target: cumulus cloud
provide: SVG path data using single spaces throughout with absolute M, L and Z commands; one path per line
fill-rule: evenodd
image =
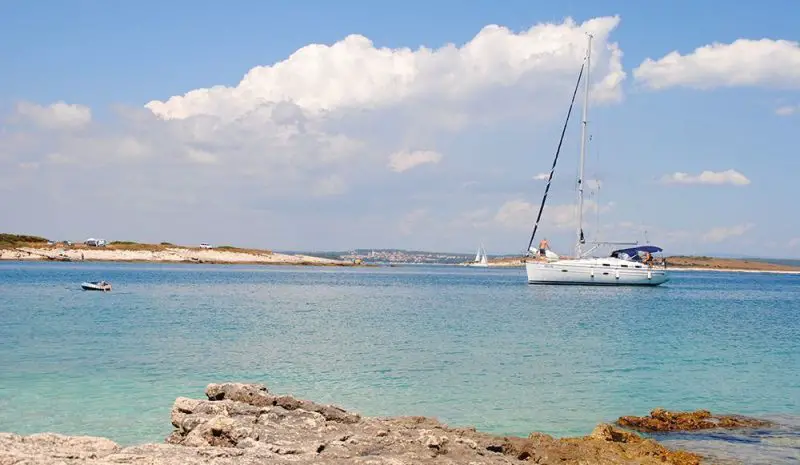
M 779 107 L 775 110 L 775 114 L 779 116 L 790 116 L 800 112 L 800 105 L 786 105 Z
M 721 87 L 737 87 L 750 86 L 796 88 L 800 87 L 800 44 L 794 41 L 763 39 L 759 40 L 739 39 L 729 44 L 715 43 L 697 48 L 691 53 L 684 55 L 674 51 L 657 60 L 647 58 L 633 72 L 634 79 L 651 89 L 658 90 L 674 87 L 685 87 L 699 89 L 709 89 Z
M 522 229 L 532 227 L 540 206 L 519 199 L 506 202 L 499 208 L 494 217 L 494 221 L 501 226 L 511 229 Z M 546 205 L 542 215 L 542 222 L 552 226 L 557 229 L 576 228 L 578 207 L 572 204 L 564 204 L 562 205 Z M 593 212 L 606 212 L 612 208 L 613 204 L 599 206 L 594 200 L 586 200 L 584 204 L 584 215 Z
M 532 177 L 535 180 L 543 180 L 545 181 L 549 179 L 549 173 L 540 173 Z
M 86 106 L 75 104 L 68 104 L 62 101 L 60 101 L 46 106 L 24 101 L 17 103 L 14 116 L 11 120 L 19 120 L 28 121 L 40 127 L 52 129 L 73 129 L 82 127 L 88 124 L 91 120 L 91 110 Z
M 575 74 L 583 58 L 587 31 L 595 35 L 595 98 L 599 100 L 617 100 L 620 96 L 620 85 L 626 76 L 621 64 L 622 53 L 616 43 L 607 43 L 608 34 L 619 24 L 619 17 L 600 17 L 578 25 L 570 18 L 559 24 L 540 24 L 518 33 L 497 25 L 487 25 L 472 40 L 461 46 L 448 44 L 436 49 L 421 47 L 417 49 L 376 47 L 369 38 L 353 34 L 331 45 L 311 44 L 300 49 L 281 62 L 252 68 L 235 87 L 218 86 L 192 90 L 181 96 L 173 96 L 164 101 L 153 100 L 145 106 L 164 119 L 181 119 L 199 115 L 212 115 L 227 119 L 235 119 L 264 105 L 291 102 L 310 115 L 319 116 L 332 111 L 351 108 L 376 108 L 416 99 L 439 100 L 464 103 L 492 89 L 515 87 L 548 87 L 548 82 Z
M 747 185 L 751 183 L 749 179 L 741 173 L 732 169 L 724 171 L 718 172 L 706 170 L 697 175 L 693 175 L 683 172 L 678 172 L 663 176 L 661 181 L 668 184 L 694 184 L 717 185 L 722 185 L 727 184 L 739 186 Z
M 130 236 L 146 229 L 168 229 L 190 237 L 206 227 L 209 217 L 217 218 L 204 234 L 237 234 L 241 237 L 258 229 L 281 228 L 277 220 L 264 224 L 252 218 L 277 218 L 282 212 L 295 218 L 281 236 L 289 243 L 297 240 L 297 217 L 327 219 L 383 217 L 392 224 L 409 209 L 406 202 L 386 208 L 387 199 L 427 195 L 429 212 L 474 209 L 474 198 L 449 198 L 464 182 L 497 169 L 497 158 L 462 159 L 463 146 L 486 136 L 470 130 L 478 126 L 484 131 L 521 124 L 560 122 L 585 52 L 586 32 L 594 33 L 592 70 L 593 104 L 618 103 L 625 74 L 621 65 L 622 50 L 608 38 L 620 22 L 618 17 L 599 17 L 579 24 L 570 19 L 557 23 L 538 24 L 520 32 L 489 24 L 466 43 L 414 49 L 380 47 L 363 36 L 351 35 L 333 44 L 310 44 L 278 62 L 241 70 L 245 77 L 238 83 L 191 90 L 180 96 L 160 96 L 140 108 L 116 106 L 102 122 L 93 120 L 90 108 L 75 104 L 21 102 L 0 133 L 0 185 L 4 191 L 24 192 L 27 204 L 0 206 L 0 216 L 21 221 L 27 211 L 32 225 L 40 218 L 55 218 L 72 205 L 94 202 L 99 191 L 106 208 L 104 218 L 76 212 L 56 223 L 60 229 L 102 227 L 110 238 L 112 225 Z M 447 153 L 448 175 L 423 186 L 395 174 L 442 162 Z M 455 218 L 447 221 L 468 225 L 484 224 L 489 218 Z M 257 240 L 280 241 L 281 237 L 258 233 Z M 233 228 L 237 220 L 248 224 L 248 228 Z M 230 244 L 238 238 L 218 238 Z M 208 235 L 195 240 L 215 241 Z
M 738 237 L 743 235 L 754 227 L 754 223 L 747 223 L 728 227 L 720 227 L 714 228 L 704 233 L 702 236 L 703 241 L 714 243 L 721 242 L 734 237 Z
M 424 164 L 438 164 L 444 156 L 436 151 L 424 150 L 418 151 L 401 151 L 390 155 L 388 166 L 392 171 L 400 173 Z

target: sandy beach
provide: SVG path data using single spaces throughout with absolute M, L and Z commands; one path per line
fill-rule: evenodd
M 105 247 L 88 247 L 84 246 L 64 247 L 53 246 L 49 247 L 39 247 L 25 246 L 0 249 L 0 260 L 41 261 L 89 261 L 112 262 L 151 262 L 184 263 L 243 264 L 299 265 L 334 266 L 355 266 L 352 261 L 337 260 L 303 255 L 292 255 L 273 252 L 244 249 L 233 249 L 229 250 L 180 247 L 140 246 L 133 248 L 121 248 L 113 246 Z

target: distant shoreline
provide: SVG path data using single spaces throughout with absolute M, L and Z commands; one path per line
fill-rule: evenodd
M 36 261 L 150 263 L 183 263 L 206 264 L 331 266 L 392 266 L 416 264 L 440 264 L 435 262 L 427 263 L 408 263 L 390 261 L 382 264 L 363 261 L 364 257 L 329 254 L 319 256 L 293 252 L 281 253 L 269 250 L 242 248 L 224 245 L 212 247 L 202 243 L 200 247 L 183 246 L 165 242 L 158 244 L 144 244 L 128 241 L 117 241 L 98 246 L 65 241 L 53 243 L 42 237 L 11 234 L 0 234 L 0 261 Z M 722 258 L 702 256 L 666 256 L 667 269 L 677 271 L 717 271 L 751 273 L 800 274 L 800 267 L 757 259 Z M 524 268 L 523 256 L 506 256 L 498 258 L 489 258 L 488 266 L 492 268 Z M 464 266 L 471 262 L 456 263 L 441 263 L 441 265 Z
M 208 264 L 273 265 L 326 266 L 360 266 L 361 262 L 355 261 L 340 260 L 297 254 L 285 254 L 263 250 L 233 248 L 215 249 L 193 248 L 178 246 L 167 246 L 140 244 L 109 245 L 104 247 L 92 247 L 81 244 L 68 246 L 46 246 L 36 245 L 0 247 L 0 261 L 104 262 L 111 263 L 183 263 Z
M 666 257 L 667 270 L 678 271 L 707 271 L 753 273 L 796 274 L 800 274 L 800 267 L 771 263 L 764 261 L 749 259 L 732 259 L 728 258 L 679 256 Z M 521 257 L 512 257 L 499 259 L 489 259 L 489 267 L 525 267 Z
M 685 267 L 668 267 L 667 271 L 690 271 L 713 272 L 726 272 L 749 273 L 766 273 L 775 274 L 796 275 L 800 274 L 800 270 L 771 270 L 767 269 L 763 270 L 755 269 L 711 268 L 695 267 L 697 268 Z

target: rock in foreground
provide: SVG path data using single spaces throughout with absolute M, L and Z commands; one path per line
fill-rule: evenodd
M 691 453 L 669 450 L 652 440 L 602 424 L 589 437 L 558 439 L 534 432 L 529 438 L 500 437 L 478 432 L 473 428 L 451 428 L 433 419 L 422 417 L 373 418 L 360 416 L 337 407 L 270 393 L 262 384 L 210 384 L 206 390 L 207 400 L 176 398 L 171 414 L 174 430 L 165 443 L 122 448 L 107 439 L 41 434 L 28 436 L 0 433 L 0 465 L 43 464 L 131 464 L 170 465 L 187 464 L 246 465 L 267 463 L 274 464 L 518 464 L 527 462 L 541 464 L 644 464 L 699 464 L 699 457 Z
M 649 416 L 640 417 L 632 416 L 620 417 L 617 421 L 617 425 L 639 431 L 644 432 L 695 431 L 716 428 L 747 428 L 769 426 L 769 422 L 749 417 L 734 415 L 721 415 L 715 416 L 706 410 L 699 410 L 692 412 L 672 412 L 659 408 L 651 411 Z

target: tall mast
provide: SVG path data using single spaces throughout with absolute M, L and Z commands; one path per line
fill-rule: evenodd
M 583 186 L 586 142 L 587 122 L 587 118 L 589 99 L 591 52 L 591 48 L 593 36 L 587 33 L 588 41 L 586 56 L 586 77 L 584 83 L 584 99 L 582 113 L 581 142 L 580 149 L 580 159 L 578 185 L 578 222 L 576 250 L 576 258 L 580 258 L 582 251 L 582 245 L 585 241 L 582 227 L 583 211 L 583 196 L 584 190 Z

